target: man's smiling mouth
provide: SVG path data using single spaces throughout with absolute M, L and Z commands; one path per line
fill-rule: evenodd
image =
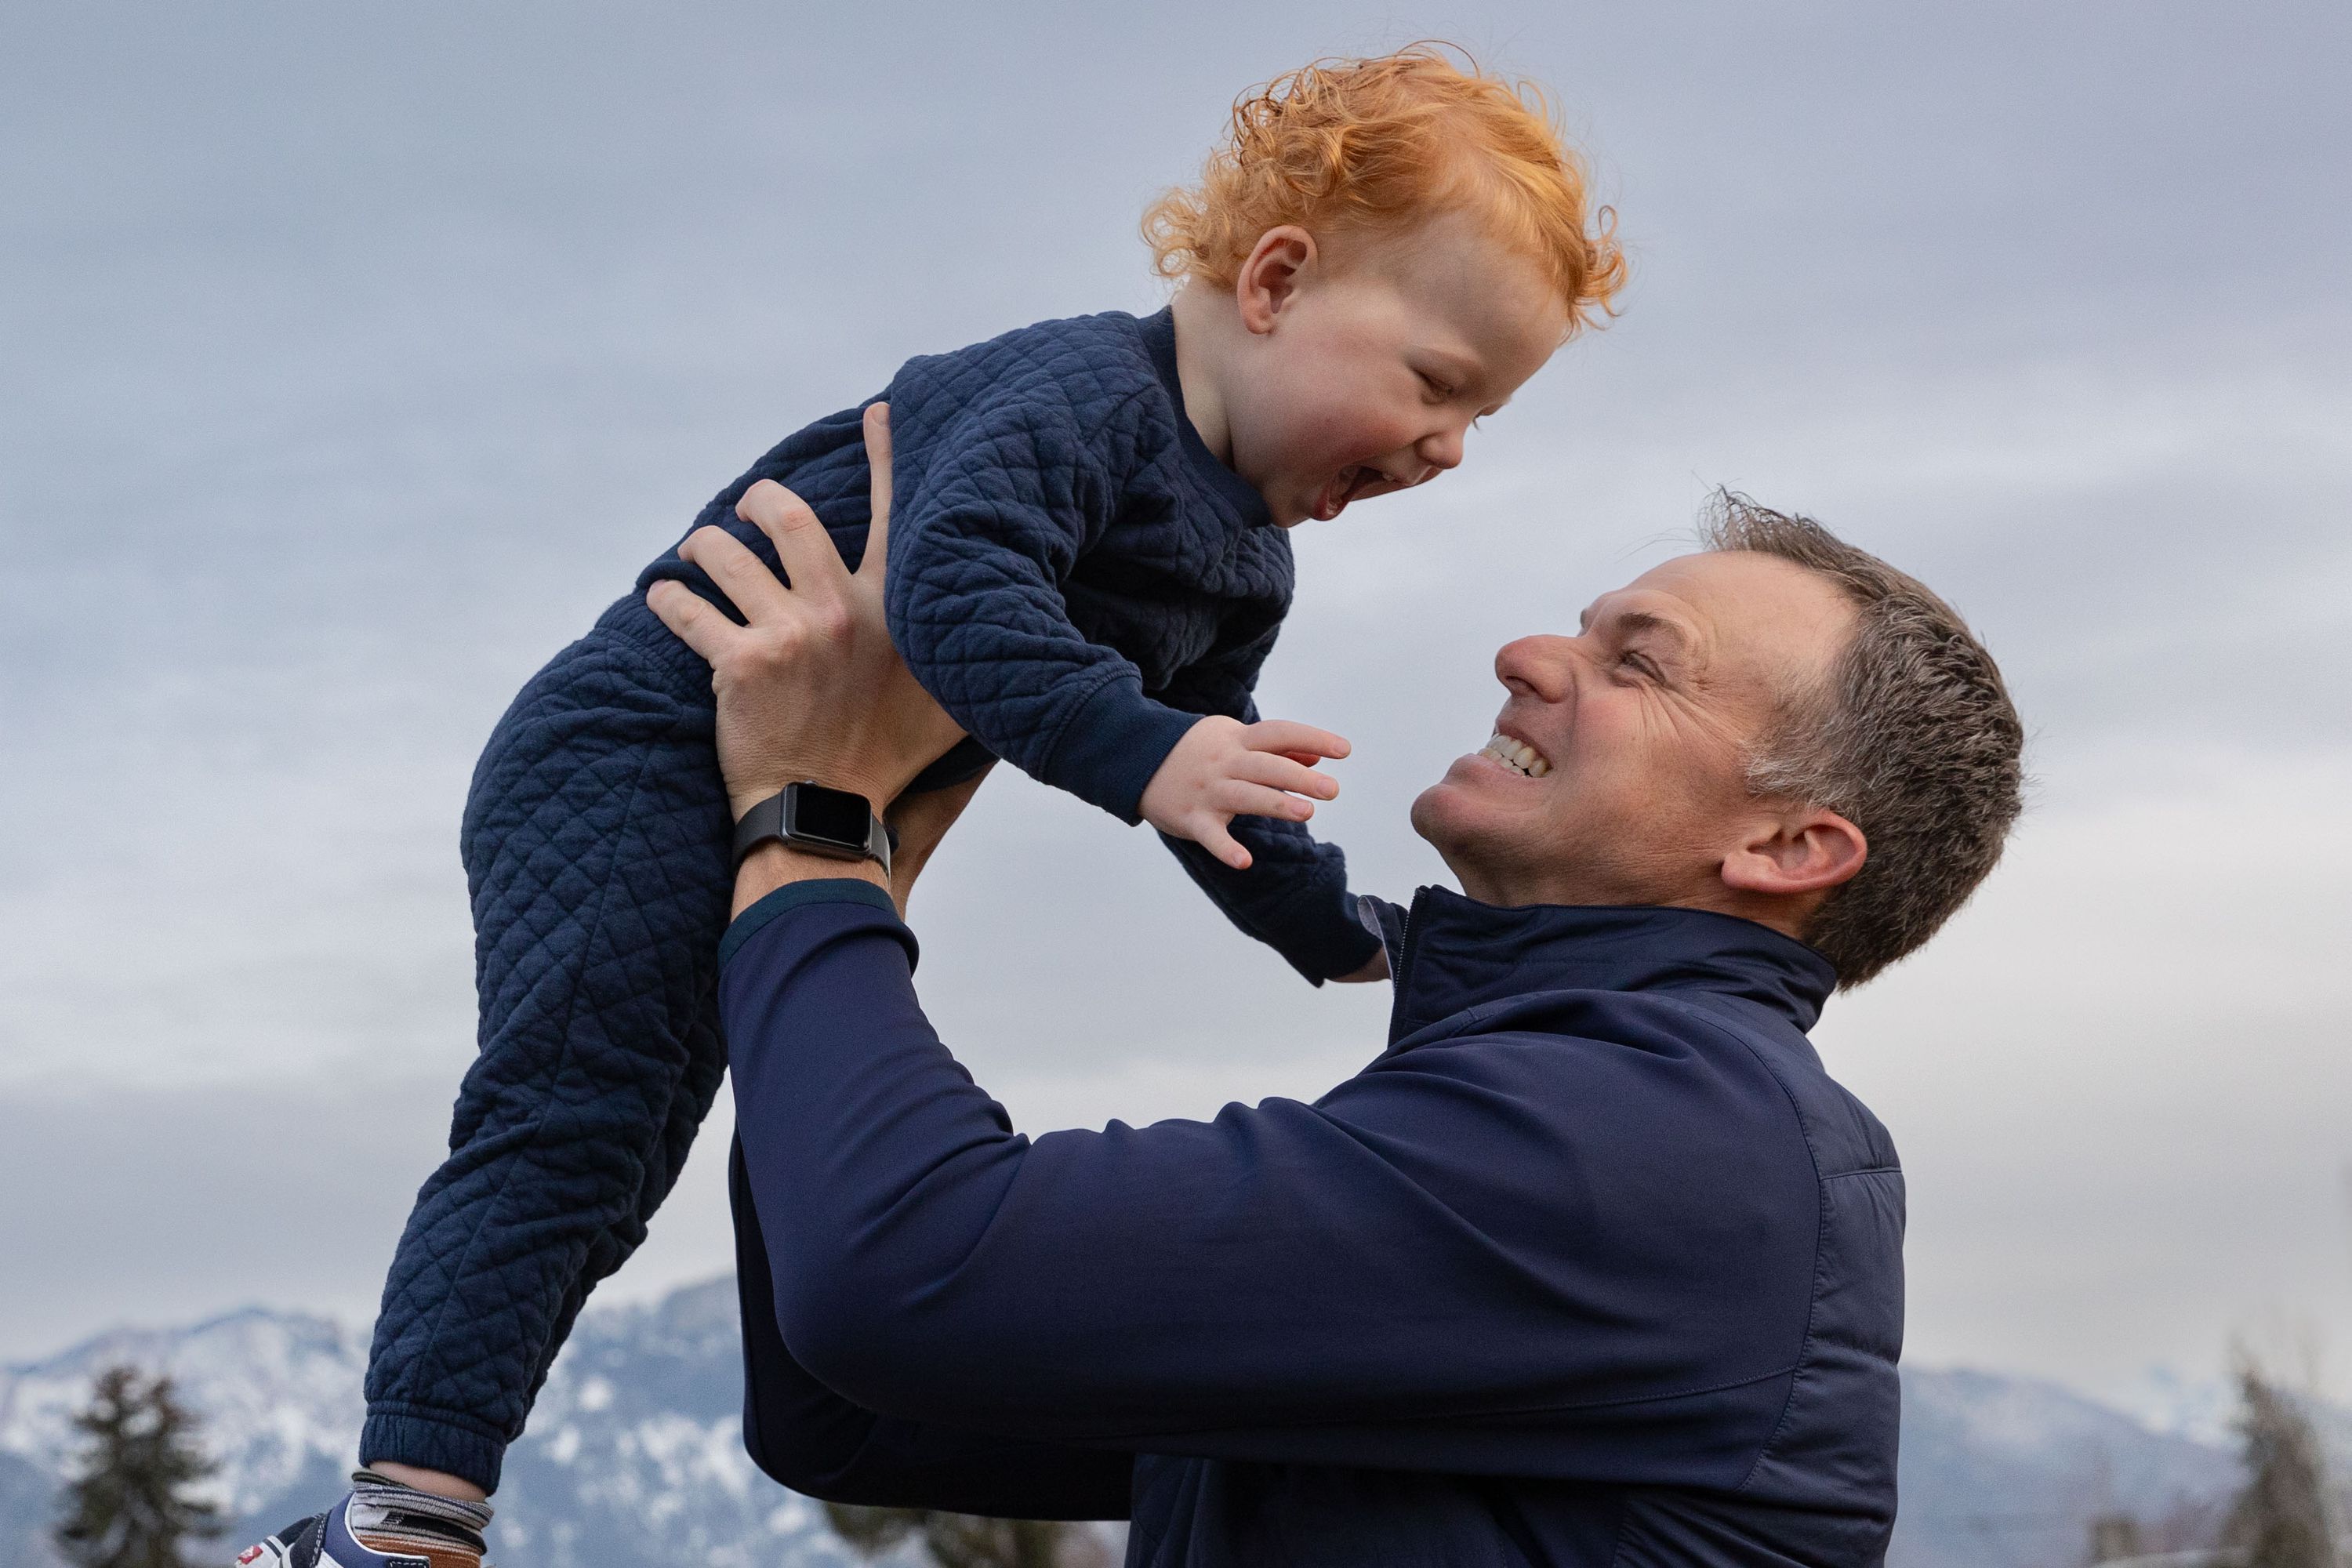
M 1478 752 L 1527 777 L 1542 778 L 1551 771 L 1551 763 L 1525 742 L 1504 734 L 1497 731 Z

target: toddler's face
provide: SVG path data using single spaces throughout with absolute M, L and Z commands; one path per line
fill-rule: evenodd
M 1351 502 L 1420 484 L 1461 462 L 1465 434 L 1474 418 L 1496 410 L 1548 360 L 1566 334 L 1567 310 L 1538 266 L 1491 240 L 1467 215 L 1451 215 L 1402 239 L 1365 242 L 1340 265 L 1332 268 L 1326 249 L 1276 314 L 1228 399 L 1233 467 L 1257 488 L 1279 524 L 1335 518 Z

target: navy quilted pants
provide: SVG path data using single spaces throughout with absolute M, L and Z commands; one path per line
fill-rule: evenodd
M 422 1188 L 390 1271 L 373 1343 L 361 1457 L 426 1466 L 495 1487 L 502 1457 L 590 1289 L 630 1256 L 672 1184 L 720 1083 L 726 1057 L 715 1014 L 716 954 L 730 903 L 730 811 L 716 762 L 709 668 L 632 596 L 532 679 L 502 719 L 476 770 L 460 839 L 476 925 L 480 1048 L 455 1109 L 448 1158 Z

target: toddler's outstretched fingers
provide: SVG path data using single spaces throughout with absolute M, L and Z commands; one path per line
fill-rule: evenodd
M 1349 742 L 1337 734 L 1305 724 L 1287 721 L 1261 721 L 1243 730 L 1244 742 L 1251 750 L 1292 755 L 1293 759 L 1307 763 L 1326 758 L 1343 759 L 1351 752 Z
M 1315 800 L 1335 799 L 1339 792 L 1339 784 L 1328 775 L 1317 771 L 1294 753 L 1244 753 L 1237 759 L 1231 778 L 1252 784 L 1297 794 Z
M 1231 836 L 1223 821 L 1213 820 L 1202 824 L 1195 840 L 1224 864 L 1236 870 L 1246 870 L 1252 863 L 1252 858 L 1248 850 Z

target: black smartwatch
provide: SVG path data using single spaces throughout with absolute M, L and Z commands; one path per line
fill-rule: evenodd
M 739 819 L 733 839 L 733 864 L 739 868 L 747 855 L 769 840 L 779 840 L 814 854 L 848 860 L 873 859 L 888 874 L 896 838 L 874 812 L 866 796 L 806 781 L 790 784 L 780 794 L 755 804 Z

